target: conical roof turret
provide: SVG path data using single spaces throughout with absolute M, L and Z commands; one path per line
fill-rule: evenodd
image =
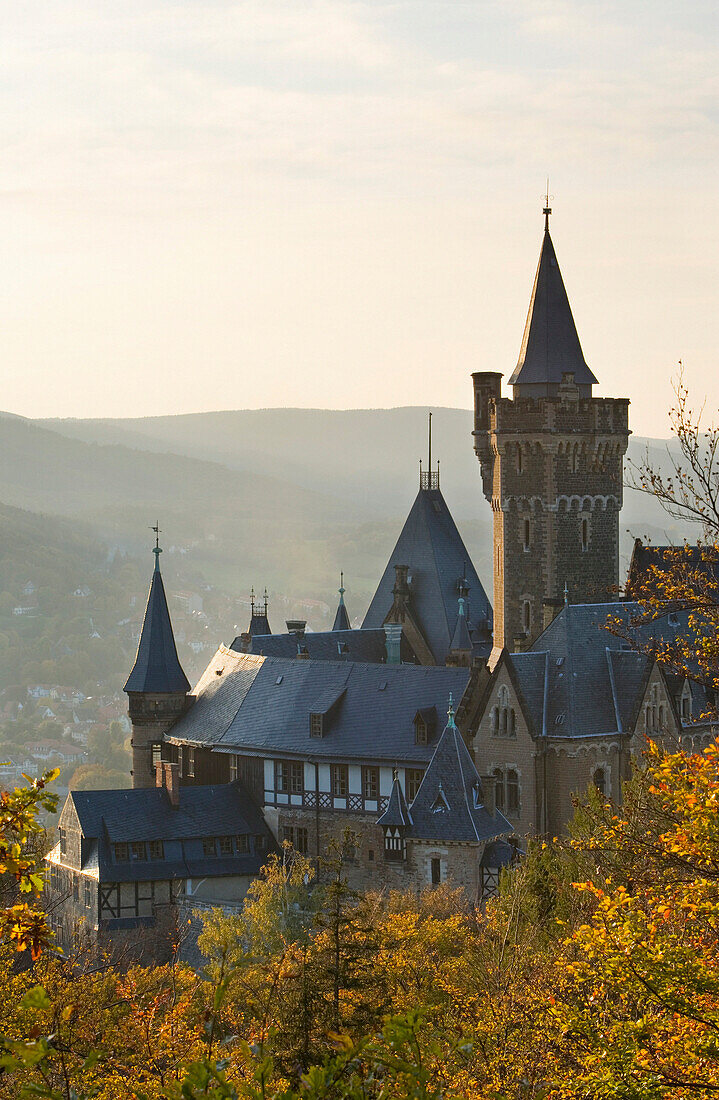
M 345 591 L 343 579 L 343 573 L 341 573 L 341 581 L 339 591 L 339 601 L 333 627 L 333 631 L 346 630 L 351 630 L 351 625 L 346 607 L 344 601 L 344 597 Z
M 162 551 L 158 542 L 153 550 L 155 557 L 155 564 L 135 663 L 124 687 L 125 692 L 167 694 L 190 692 L 190 686 L 178 658 L 162 576 L 159 567 L 159 555 Z
M 521 387 L 518 396 L 551 396 L 567 374 L 573 374 L 575 384 L 580 387 L 591 387 L 597 380 L 585 361 L 569 302 L 549 230 L 549 210 L 545 208 L 545 230 L 532 292 L 518 363 L 509 381 L 510 386 Z

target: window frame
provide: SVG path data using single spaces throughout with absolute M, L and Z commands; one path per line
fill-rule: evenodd
M 378 801 L 380 794 L 380 772 L 379 767 L 372 765 L 362 765 L 362 792 L 364 801 Z
M 347 798 L 349 794 L 349 765 L 341 763 L 330 763 L 330 786 L 333 798 Z
M 408 803 L 411 803 L 416 797 L 425 773 L 425 769 L 421 768 L 405 768 L 405 796 Z

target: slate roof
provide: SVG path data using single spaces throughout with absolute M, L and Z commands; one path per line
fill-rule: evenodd
M 414 721 L 418 708 L 444 709 L 450 692 L 459 700 L 469 681 L 469 669 L 410 665 L 383 665 L 349 662 L 287 659 L 237 653 L 223 646 L 216 653 L 194 691 L 198 701 L 169 731 L 165 740 L 210 745 L 229 752 L 243 751 L 260 755 L 349 759 L 425 764 L 431 757 L 434 745 L 416 745 Z M 332 704 L 322 738 L 310 738 L 310 715 L 317 706 Z
M 489 814 L 483 803 L 481 780 L 463 738 L 451 715 L 421 782 L 418 792 L 410 807 L 411 826 L 406 835 L 418 839 L 445 841 L 476 842 L 510 834 L 514 831 L 512 825 L 498 809 L 494 815 Z
M 342 580 L 339 592 L 339 601 L 333 626 L 333 631 L 350 630 L 351 626 L 347 610 L 344 601 L 344 593 L 345 591 Z
M 468 628 L 464 605 L 465 601 L 460 596 L 456 626 L 452 638 L 450 646 L 450 650 L 454 652 L 471 652 L 473 647 Z
M 271 634 L 271 630 L 266 613 L 252 613 L 249 628 L 249 634 L 253 637 L 256 635 L 262 635 Z
M 382 664 L 386 658 L 385 638 L 384 629 L 371 629 L 354 630 L 348 629 L 318 632 L 307 632 L 299 639 L 295 633 L 271 634 L 252 637 L 249 652 L 266 656 L 295 657 L 303 650 L 311 659 L 326 660 L 350 660 Z M 233 641 L 231 648 L 239 650 L 242 644 L 241 637 Z M 408 659 L 410 655 L 405 642 L 405 649 Z
M 180 787 L 180 807 L 173 808 L 166 790 L 162 788 L 96 791 L 72 791 L 68 796 L 74 807 L 86 845 L 86 871 L 97 870 L 101 881 L 148 881 L 172 878 L 203 877 L 258 873 L 266 859 L 267 851 L 277 848 L 261 814 L 238 781 L 230 784 Z M 112 846 L 117 842 L 163 840 L 165 858 L 161 860 L 115 861 Z M 246 835 L 250 837 L 250 853 L 211 858 L 203 856 L 202 838 L 207 837 Z M 266 844 L 260 853 L 254 850 L 254 836 L 263 836 Z
M 395 776 L 387 808 L 376 823 L 383 827 L 402 827 L 406 828 L 412 824 L 412 820 L 399 779 Z
M 593 736 L 630 731 L 636 723 L 637 715 L 653 665 L 653 656 L 629 648 L 629 643 L 605 629 L 609 616 L 631 624 L 639 610 L 638 605 L 625 602 L 612 603 L 565 606 L 527 653 L 506 655 L 526 710 L 534 736 L 567 737 Z M 637 627 L 632 636 L 638 642 L 649 643 L 653 639 L 670 639 L 686 629 L 686 616 L 679 615 L 671 625 L 668 617 Z
M 549 230 L 545 229 L 518 362 L 515 370 L 509 380 L 509 385 L 555 385 L 561 383 L 563 373 L 574 372 L 576 385 L 594 385 L 597 380 L 585 361 Z
M 397 541 L 363 622 L 363 628 L 381 628 L 393 604 L 393 589 L 395 585 L 395 565 L 408 565 L 410 578 L 410 608 L 437 664 L 444 664 L 448 655 L 457 619 L 457 601 L 460 594 L 460 582 L 465 579 L 468 587 L 467 618 L 475 653 L 487 656 L 491 647 L 492 613 L 491 605 L 445 501 L 439 489 L 420 489 Z
M 175 693 L 189 691 L 190 686 L 178 659 L 170 617 L 161 573 L 159 569 L 159 556 L 157 554 L 135 663 L 124 687 L 125 692 Z
M 662 545 L 646 545 L 638 537 L 634 543 L 627 581 L 627 592 L 631 595 L 644 597 L 652 592 L 661 597 L 661 586 L 654 581 L 657 572 L 667 572 L 675 578 L 686 578 L 690 591 L 697 595 L 704 594 L 716 601 L 719 582 L 719 557 L 712 546 L 684 545 L 680 546 Z

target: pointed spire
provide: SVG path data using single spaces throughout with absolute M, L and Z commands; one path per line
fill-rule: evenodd
M 459 653 L 471 652 L 473 647 L 468 627 L 466 615 L 466 602 L 464 596 L 460 596 L 458 600 L 458 616 L 450 648 L 450 652 Z
M 549 230 L 550 211 L 548 190 L 543 212 L 545 220 L 544 236 L 530 302 L 518 363 L 509 381 L 510 385 L 529 388 L 518 393 L 533 396 L 552 396 L 565 375 L 573 375 L 575 384 L 580 387 L 591 387 L 597 380 L 585 361 Z
M 412 824 L 412 820 L 398 775 L 396 767 L 393 772 L 393 784 L 387 808 L 379 818 L 377 824 L 383 827 L 399 827 L 406 828 Z
M 344 630 L 350 630 L 351 626 L 347 610 L 344 601 L 344 597 L 345 591 L 343 579 L 343 571 L 340 575 L 341 578 L 339 590 L 339 602 L 333 626 L 333 631 Z
M 135 663 L 124 688 L 125 692 L 169 694 L 190 692 L 190 685 L 179 662 L 162 577 L 159 566 L 159 555 L 162 551 L 159 545 L 159 524 L 152 528 L 156 535 L 156 544 L 152 551 L 155 556 L 155 564 Z

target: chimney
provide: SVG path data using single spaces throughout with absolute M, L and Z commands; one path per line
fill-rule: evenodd
M 480 775 L 484 801 L 484 807 L 491 817 L 496 816 L 496 777 L 493 775 Z
M 155 766 L 155 785 L 159 788 L 164 788 L 167 790 L 171 805 L 175 809 L 179 807 L 179 764 L 166 761 L 158 761 Z
M 288 633 L 294 635 L 298 638 L 304 637 L 306 628 L 306 620 L 287 620 L 286 625 Z
M 386 660 L 387 664 L 397 665 L 401 663 L 401 649 L 402 627 L 402 623 L 386 623 L 384 626 L 385 638 Z

